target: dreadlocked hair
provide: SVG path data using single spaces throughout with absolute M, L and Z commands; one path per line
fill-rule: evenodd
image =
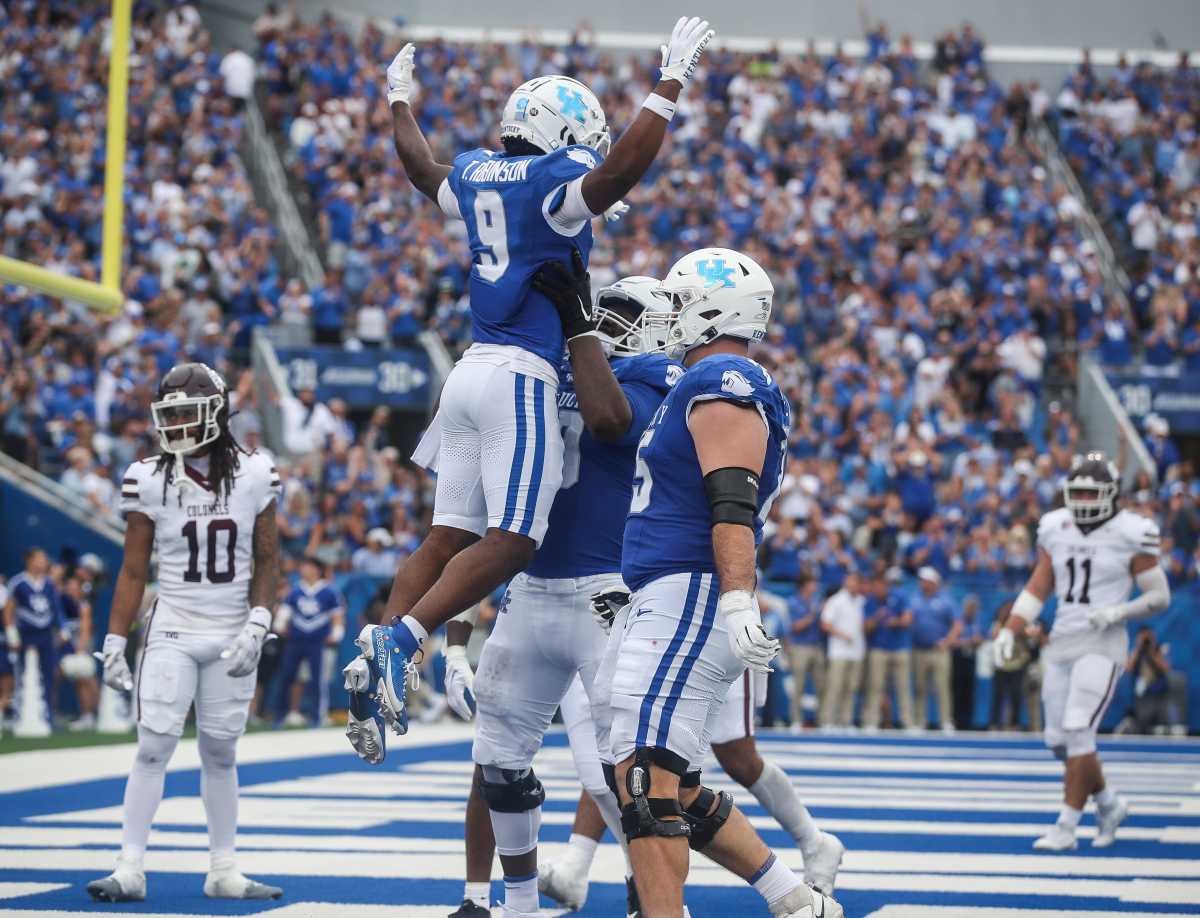
M 219 435 L 209 446 L 207 455 L 209 459 L 208 483 L 215 496 L 229 500 L 236 474 L 240 467 L 240 455 L 250 455 L 248 451 L 237 442 L 228 426 L 223 426 Z M 173 454 L 164 452 L 159 455 L 156 464 L 156 472 L 163 472 L 163 505 L 165 506 L 169 488 L 174 478 L 176 461 Z M 182 491 L 177 494 L 180 504 L 182 504 Z

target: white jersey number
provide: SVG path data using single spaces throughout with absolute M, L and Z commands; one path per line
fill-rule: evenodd
M 643 434 L 640 440 L 637 453 L 633 483 L 633 492 L 630 508 L 630 514 L 640 513 L 646 509 L 650 501 L 653 482 L 648 465 L 642 455 L 643 448 L 648 447 L 653 437 L 655 427 L 651 426 Z
M 235 579 L 235 553 L 238 531 L 237 523 L 229 519 L 215 519 L 208 522 L 206 534 L 206 576 L 210 583 L 229 583 Z M 182 535 L 187 539 L 189 554 L 188 564 L 183 576 L 184 581 L 198 584 L 203 578 L 199 565 L 200 543 L 198 522 L 190 519 L 182 528 Z M 225 549 L 224 558 L 219 560 L 218 545 L 223 540 Z
M 476 193 L 474 201 L 474 211 L 477 235 L 480 241 L 487 250 L 484 255 L 492 260 L 490 265 L 481 261 L 476 265 L 479 275 L 488 282 L 495 283 L 504 275 L 509 263 L 506 221 L 501 194 L 493 190 L 483 190 Z
M 561 489 L 571 488 L 578 482 L 581 458 L 580 453 L 580 440 L 584 430 L 584 423 L 580 413 L 572 411 L 563 413 L 562 435 L 564 446 L 563 471 Z

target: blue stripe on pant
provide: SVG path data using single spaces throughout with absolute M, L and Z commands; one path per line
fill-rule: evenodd
M 660 719 L 657 742 L 657 746 L 667 746 L 672 717 L 692 670 L 704 647 L 713 626 L 719 592 L 715 587 L 713 575 L 701 575 L 702 584 L 709 589 L 700 626 L 694 639 L 683 661 L 663 707 Z
M 645 696 L 642 701 L 638 728 L 635 744 L 638 748 L 646 746 L 655 704 L 674 660 L 683 644 L 691 624 L 703 574 L 692 574 L 679 622 L 671 641 L 661 659 Z
M 279 696 L 277 707 L 277 718 L 282 719 L 290 708 L 291 687 L 296 678 L 301 662 L 307 659 L 311 677 L 306 687 L 305 695 L 310 705 L 310 718 L 319 725 L 322 707 L 321 703 L 322 693 L 326 690 L 322 670 L 322 659 L 327 632 L 323 630 L 310 635 L 290 633 L 285 641 L 278 678 Z
M 523 475 L 528 423 L 526 415 L 525 394 L 525 386 L 527 378 L 524 374 L 516 373 L 514 377 L 514 415 L 516 423 L 515 445 L 506 498 L 505 511 L 499 528 L 507 530 L 512 526 L 516 513 L 521 479 Z
M 534 452 L 529 486 L 527 491 L 525 513 L 519 532 L 523 535 L 528 535 L 534 521 L 543 472 L 546 445 L 544 412 L 545 394 L 545 382 L 540 379 L 534 379 Z
M 32 628 L 18 625 L 21 644 L 20 652 L 18 656 L 18 665 L 23 666 L 27 649 L 31 647 L 36 648 L 37 652 L 42 683 L 43 699 L 45 705 L 48 722 L 53 723 L 52 695 L 57 665 L 57 656 L 54 639 L 55 631 L 54 627 L 42 628 Z

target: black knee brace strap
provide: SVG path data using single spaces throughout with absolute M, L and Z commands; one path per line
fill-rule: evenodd
M 691 805 L 684 811 L 684 817 L 691 828 L 689 844 L 693 850 L 700 851 L 708 846 L 730 816 L 733 804 L 732 796 L 724 792 L 715 795 L 708 787 L 701 787 L 698 795 Z
M 505 813 L 520 813 L 529 811 L 542 805 L 545 799 L 545 790 L 531 768 L 523 774 L 517 771 L 505 769 L 501 772 L 506 780 L 499 782 L 491 782 L 481 777 L 481 789 L 490 810 Z
M 608 763 L 601 763 L 601 766 L 605 782 L 609 789 L 619 801 L 618 787 L 615 772 L 615 765 Z
M 682 776 L 680 780 L 680 788 L 695 788 L 701 786 L 701 772 L 697 770 L 695 771 L 689 771 Z
M 672 771 L 679 766 L 681 774 L 687 763 L 667 750 L 656 748 L 640 748 L 635 751 L 634 761 L 626 775 L 626 789 L 632 801 L 621 809 L 621 822 L 628 841 L 652 835 L 662 837 L 690 837 L 691 830 L 677 799 L 647 797 L 651 784 L 650 765 L 654 764 Z M 680 818 L 670 820 L 663 818 L 672 816 Z

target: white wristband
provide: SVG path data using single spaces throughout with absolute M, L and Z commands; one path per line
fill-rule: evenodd
M 642 107 L 660 116 L 669 123 L 672 121 L 677 108 L 675 103 L 656 93 L 652 92 L 645 100 Z

